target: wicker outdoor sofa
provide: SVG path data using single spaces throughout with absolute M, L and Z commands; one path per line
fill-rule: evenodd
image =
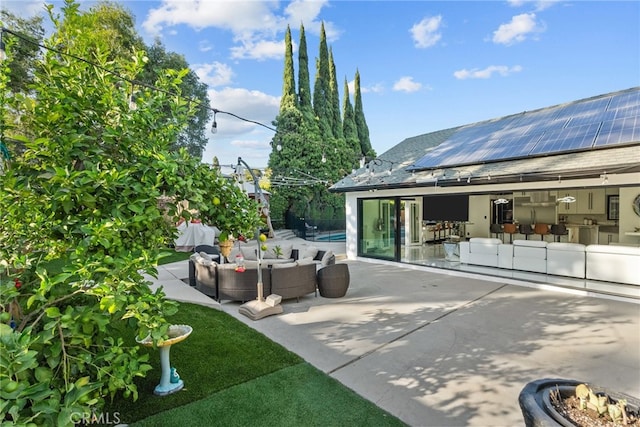
M 219 301 L 226 300 L 245 302 L 257 298 L 257 290 L 258 274 L 257 261 L 244 261 L 244 272 L 237 271 L 237 264 L 233 263 L 220 264 L 213 260 L 207 259 L 206 254 L 197 253 L 190 257 L 190 261 L 193 265 L 194 274 L 193 283 L 197 290 Z M 263 295 L 276 294 L 281 296 L 283 300 L 301 297 L 313 293 L 317 296 L 317 260 L 309 259 L 302 259 L 283 263 L 268 263 L 266 259 L 262 266 L 261 272 L 263 287 Z M 323 254 L 328 266 L 335 264 L 335 256 L 329 251 Z

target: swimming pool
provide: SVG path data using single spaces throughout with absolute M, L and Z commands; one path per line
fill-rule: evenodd
M 344 232 L 331 232 L 333 233 L 329 233 L 321 235 L 316 236 L 314 240 L 321 241 L 346 241 L 346 233 Z

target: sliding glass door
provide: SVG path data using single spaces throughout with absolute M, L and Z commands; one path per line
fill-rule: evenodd
M 397 260 L 399 241 L 397 238 L 399 235 L 399 200 L 396 198 L 382 199 L 359 199 L 358 204 L 359 221 L 358 222 L 358 255 L 362 256 L 387 259 L 392 260 Z

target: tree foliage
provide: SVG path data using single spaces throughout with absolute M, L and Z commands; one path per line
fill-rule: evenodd
M 38 45 L 42 41 L 44 34 L 44 29 L 42 25 L 42 16 L 36 16 L 29 18 L 21 18 L 4 9 L 0 9 L 0 25 L 19 34 L 23 35 L 31 41 L 13 37 L 5 36 L 4 43 L 13 43 L 11 50 L 13 58 L 11 60 L 8 71 L 9 76 L 9 80 L 7 84 L 10 91 L 16 93 L 25 91 L 27 86 L 33 82 L 33 64 L 35 60 L 41 54 Z
M 313 99 L 309 96 L 310 92 L 307 46 L 304 25 L 300 26 L 300 39 L 298 57 L 298 103 L 291 101 L 291 87 L 295 85 L 293 77 L 293 57 L 289 29 L 286 36 L 284 84 L 279 114 L 274 123 L 278 130 L 272 141 L 273 150 L 268 161 L 274 179 L 293 177 L 303 180 L 309 176 L 309 183 L 274 187 L 270 201 L 272 218 L 287 223 L 286 218 L 311 217 L 322 222 L 322 226 L 333 227 L 344 218 L 344 195 L 328 193 L 328 186 L 350 173 L 363 155 L 361 137 L 368 141 L 368 130 L 362 109 L 358 75 L 357 91 L 358 113 L 354 110 L 349 99 L 348 87 L 345 80 L 343 112 L 341 118 L 336 66 L 332 50 L 327 45 L 325 29 L 322 24 L 320 36 L 319 55 L 316 59 L 316 70 L 313 95 Z M 365 155 L 376 156 L 369 144 Z M 295 226 L 289 222 L 288 227 Z
M 128 85 L 129 96 L 136 97 L 144 85 L 154 86 L 166 70 L 173 70 L 189 69 L 188 73 L 183 78 L 179 86 L 182 96 L 196 100 L 195 114 L 189 116 L 187 126 L 182 129 L 172 147 L 175 151 L 183 147 L 193 156 L 201 159 L 207 141 L 207 126 L 212 114 L 209 104 L 207 85 L 200 81 L 195 72 L 191 70 L 184 56 L 173 52 L 168 52 L 158 39 L 150 46 L 145 46 L 143 39 L 135 30 L 135 18 L 131 11 L 118 2 L 102 1 L 91 6 L 86 13 L 79 13 L 72 24 L 63 22 L 59 24 L 90 28 L 94 31 L 95 39 L 100 41 L 100 45 L 94 44 L 94 50 L 99 47 L 101 52 L 90 51 L 98 56 L 108 51 L 106 62 L 123 60 L 127 61 L 138 51 L 146 50 L 148 59 L 140 73 L 132 79 L 140 84 Z M 40 51 L 36 44 L 17 39 L 12 54 L 16 56 L 11 62 L 11 78 L 8 87 L 15 93 L 24 92 L 34 73 L 35 61 Z M 19 19 L 6 11 L 2 11 L 2 22 L 7 21 L 10 28 L 34 41 L 41 41 L 44 33 L 41 23 L 42 18 Z M 170 109 L 165 105 L 161 111 L 170 114 Z
M 158 259 L 175 236 L 175 223 L 181 215 L 189 220 L 189 213 L 179 209 L 178 201 L 187 200 L 205 221 L 218 224 L 225 233 L 248 234 L 260 223 L 257 207 L 240 189 L 184 150 L 171 150 L 196 108 L 179 96 L 182 82 L 189 71 L 164 69 L 155 84 L 160 90 L 145 88 L 139 92 L 136 110 L 129 109 L 128 85 L 143 69 L 147 57 L 134 47 L 131 59 L 115 58 L 102 34 L 91 25 L 100 25 L 80 13 L 74 0 L 66 0 L 61 18 L 49 12 L 56 32 L 43 43 L 58 52 L 48 50 L 38 61 L 28 97 L 11 97 L 8 60 L 0 64 L 0 100 L 19 114 L 20 126 L 9 129 L 26 149 L 20 154 L 9 144 L 13 157 L 0 176 L 0 276 L 2 304 L 0 323 L 0 352 L 3 368 L 0 372 L 0 383 L 10 386 L 0 389 L 0 417 L 15 424 L 74 425 L 72 414 L 99 411 L 105 400 L 120 392 L 135 399 L 138 393 L 134 379 L 150 370 L 146 357 L 139 354 L 137 344 L 119 339 L 121 328 L 134 328 L 139 339 L 149 335 L 156 341 L 165 338 L 168 325 L 164 317 L 176 311 L 175 304 L 167 300 L 161 290 L 152 290 L 143 274 L 155 275 Z M 0 113 L 0 126 L 6 131 L 9 118 L 5 108 Z

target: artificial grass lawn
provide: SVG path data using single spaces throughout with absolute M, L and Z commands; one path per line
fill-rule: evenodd
M 169 255 L 161 258 L 157 264 L 161 265 L 181 261 L 189 259 L 193 252 L 179 252 L 172 249 L 168 249 Z
M 189 324 L 194 330 L 187 339 L 172 346 L 170 359 L 185 384 L 185 389 L 167 396 L 154 396 L 153 391 L 160 379 L 160 365 L 158 349 L 143 348 L 150 356 L 149 361 L 153 368 L 146 377 L 137 380 L 139 399 L 135 402 L 123 399 L 120 395 L 103 410 L 107 412 L 118 412 L 121 422 L 142 426 L 267 425 L 287 426 L 314 425 L 363 425 L 400 426 L 402 422 L 307 363 L 298 356 L 224 312 L 194 304 L 180 303 L 180 311 L 168 320 L 173 324 Z M 133 343 L 133 335 L 127 335 L 124 339 Z

